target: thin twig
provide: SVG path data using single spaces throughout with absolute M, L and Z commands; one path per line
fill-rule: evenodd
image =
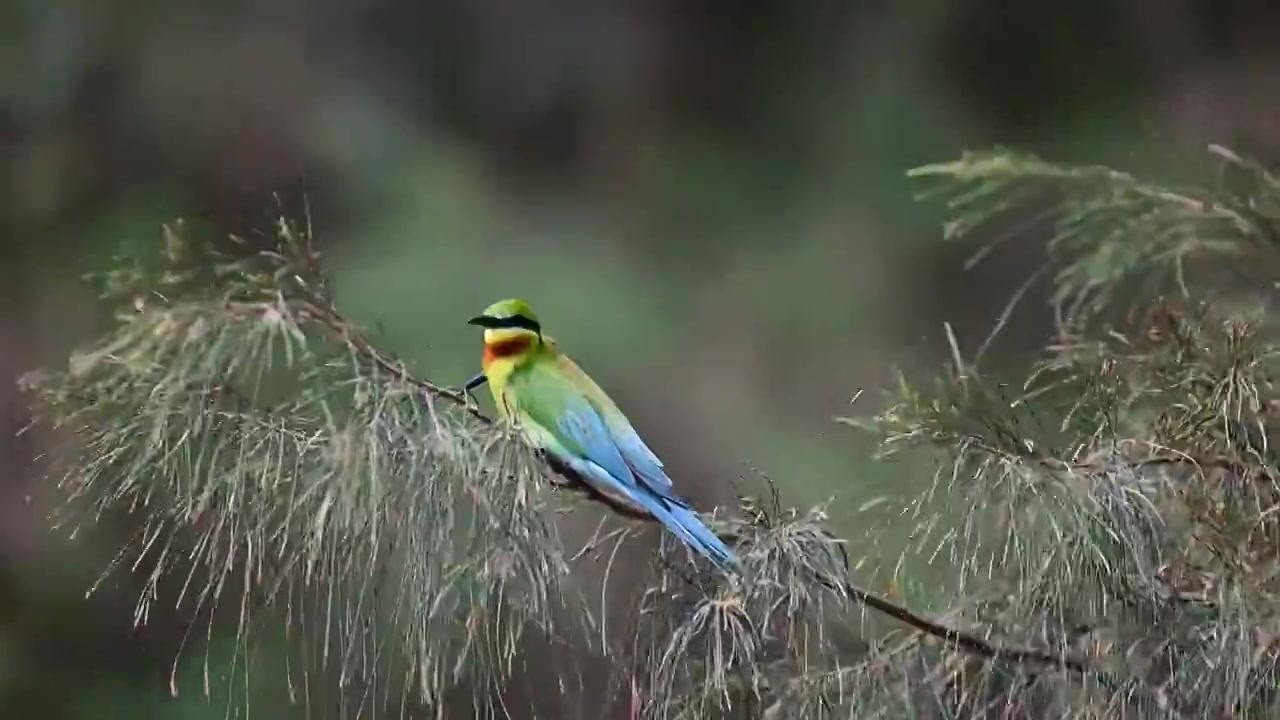
M 1083 674 L 1090 674 L 1097 671 L 1083 660 L 1028 648 L 1009 647 L 996 645 L 977 635 L 943 625 L 923 617 L 870 591 L 845 582 L 842 589 L 861 603 L 954 647 L 990 659 L 1007 660 L 1022 664 L 1047 665 L 1066 669 Z

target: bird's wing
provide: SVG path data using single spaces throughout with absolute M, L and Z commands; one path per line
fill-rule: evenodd
M 620 496 L 651 515 L 692 549 L 722 566 L 740 564 L 734 554 L 700 519 L 688 502 L 670 493 L 671 481 L 661 469 L 661 464 L 635 434 L 624 417 L 592 381 L 569 362 L 550 356 L 537 359 L 515 378 L 509 390 L 516 393 L 516 414 L 526 436 L 574 469 L 592 487 L 612 498 Z M 611 424 L 606 413 L 616 413 L 618 420 Z M 641 467 L 654 474 L 651 478 Z
M 666 473 L 662 462 L 644 442 L 626 417 L 607 394 L 578 366 L 566 355 L 557 355 L 556 360 L 559 371 L 583 393 L 602 419 L 617 450 L 629 467 L 649 486 L 666 497 L 672 489 L 672 481 Z
M 518 395 L 519 412 L 523 423 L 536 425 L 530 436 L 561 445 L 547 449 L 565 451 L 574 456 L 595 463 L 618 483 L 617 489 L 630 494 L 647 490 L 658 499 L 684 504 L 668 492 L 672 484 L 660 467 L 656 467 L 656 478 L 651 479 L 649 473 L 654 471 L 651 461 L 647 469 L 641 454 L 637 468 L 632 457 L 637 451 L 619 443 L 611 427 L 595 404 L 571 376 L 566 375 L 558 364 L 547 363 L 535 366 L 521 376 L 515 390 Z

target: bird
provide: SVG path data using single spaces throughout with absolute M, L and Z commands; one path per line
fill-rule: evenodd
M 533 446 L 613 504 L 621 503 L 630 513 L 654 518 L 689 547 L 723 569 L 742 567 L 735 553 L 701 521 L 688 501 L 674 493 L 673 484 L 662 463 L 610 397 L 544 333 L 535 311 L 523 300 L 512 298 L 491 304 L 467 323 L 484 328 L 481 371 L 463 386 L 467 393 L 487 382 L 499 415 Z

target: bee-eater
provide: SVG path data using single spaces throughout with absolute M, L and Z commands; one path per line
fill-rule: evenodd
M 468 391 L 488 381 L 499 414 L 532 444 L 614 504 L 620 502 L 630 511 L 652 516 L 694 550 L 722 567 L 739 564 L 735 555 L 699 518 L 688 502 L 673 493 L 673 485 L 658 457 L 646 446 L 628 420 L 604 391 L 544 334 L 533 309 L 519 299 L 497 301 L 468 323 L 485 328 L 482 371 L 465 385 Z

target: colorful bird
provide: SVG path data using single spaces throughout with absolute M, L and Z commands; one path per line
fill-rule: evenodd
M 739 564 L 735 555 L 698 517 L 687 501 L 674 494 L 672 482 L 656 455 L 645 445 L 628 420 L 602 389 L 546 336 L 532 308 L 519 299 L 497 301 L 468 323 L 485 328 L 482 371 L 465 385 L 468 391 L 488 381 L 499 413 L 533 445 L 611 501 L 658 520 L 688 546 L 722 567 Z

